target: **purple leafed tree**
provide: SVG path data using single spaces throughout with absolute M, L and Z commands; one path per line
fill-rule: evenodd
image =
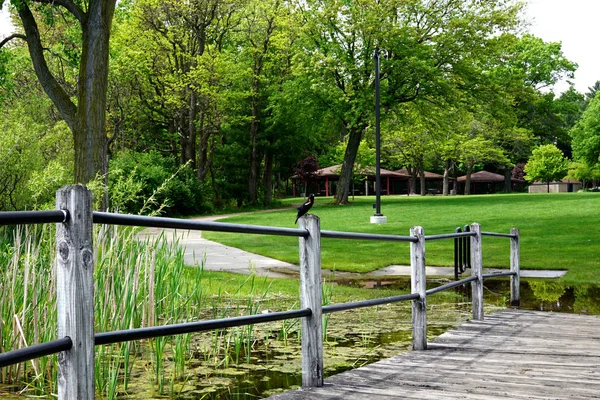
M 319 168 L 318 163 L 316 156 L 312 155 L 301 160 L 294 168 L 295 173 L 298 177 L 298 178 L 304 182 L 304 193 L 306 193 L 308 184 L 315 179 L 316 172 Z

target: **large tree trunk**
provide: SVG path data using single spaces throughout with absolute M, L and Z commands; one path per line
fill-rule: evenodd
M 75 171 L 75 182 L 86 183 L 93 180 L 98 173 L 106 174 L 108 169 L 106 153 L 107 138 L 106 131 L 106 108 L 109 65 L 108 61 L 110 29 L 114 11 L 115 1 L 96 0 L 98 1 L 90 1 L 86 23 L 83 27 L 83 43 L 79 75 L 77 117 L 79 130 L 75 133 L 75 152 L 76 156 Z
M 253 100 L 252 105 L 252 119 L 250 129 L 250 156 L 249 177 L 248 181 L 249 199 L 250 203 L 256 203 L 258 191 L 258 184 L 259 166 L 258 157 L 257 140 L 259 124 L 258 117 L 258 107 L 257 102 Z
M 472 167 L 470 166 L 468 166 L 466 173 L 466 177 L 464 193 L 466 195 L 470 195 L 471 193 L 471 181 Z
M 443 185 L 443 195 L 448 197 L 449 193 L 449 186 L 450 170 L 451 162 L 449 161 L 445 161 L 444 164 Z
M 426 184 L 424 172 L 424 168 L 420 167 L 422 168 L 419 168 L 420 186 L 420 192 L 421 196 L 427 195 L 426 194 Z
M 265 169 L 264 173 L 265 191 L 265 204 L 269 206 L 272 202 L 272 197 L 273 187 L 272 183 L 273 159 L 273 155 L 271 151 L 267 151 L 265 155 Z
M 411 195 L 415 195 L 416 193 L 416 187 L 417 169 L 411 166 L 407 166 L 407 171 L 409 174 L 409 181 L 408 194 Z
M 213 156 L 214 146 L 211 146 L 210 153 L 209 152 L 209 140 L 215 133 L 213 130 L 213 126 L 208 126 L 207 119 L 207 111 L 202 109 L 201 108 L 200 113 L 199 131 L 200 135 L 198 152 L 197 171 L 197 178 L 202 182 L 204 182 L 207 173 L 211 165 Z M 212 143 L 214 143 L 213 139 Z
M 511 182 L 512 174 L 512 168 L 506 168 L 504 171 L 504 191 L 508 193 L 512 192 L 512 180 Z
M 191 160 L 192 168 L 196 169 L 196 157 L 197 135 L 196 117 L 198 108 L 197 101 L 197 97 L 196 93 L 192 89 L 190 97 L 188 129 L 189 129 L 188 149 L 187 150 L 188 161 Z
M 75 159 L 74 182 L 86 184 L 97 177 L 98 173 L 106 176 L 107 166 L 106 108 L 108 79 L 108 58 L 110 31 L 116 0 L 90 0 L 86 12 L 73 2 L 67 9 L 79 21 L 82 31 L 82 49 L 78 80 L 77 105 L 73 103 L 49 70 L 45 59 L 36 21 L 26 2 L 20 2 L 19 13 L 25 32 L 30 54 L 39 82 L 55 105 L 73 133 Z M 102 209 L 108 207 L 106 195 L 102 202 Z
M 363 129 L 362 127 L 352 127 L 350 131 L 346 148 L 335 197 L 335 203 L 338 204 L 348 203 L 348 197 L 350 188 L 352 181 L 354 163 L 357 155 L 362 135 Z

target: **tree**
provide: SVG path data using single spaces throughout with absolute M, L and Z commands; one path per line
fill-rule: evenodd
M 347 145 L 335 202 L 346 202 L 356 153 L 363 134 L 371 123 L 373 112 L 373 55 L 376 48 L 385 49 L 386 60 L 382 60 L 381 81 L 383 111 L 420 98 L 435 103 L 448 98 L 464 104 L 487 99 L 491 105 L 495 101 L 501 102 L 503 85 L 491 82 L 490 68 L 500 63 L 501 55 L 506 53 L 499 37 L 516 29 L 520 22 L 518 15 L 521 5 L 502 1 L 432 1 L 418 0 L 406 2 L 387 0 L 376 2 L 368 1 L 312 0 L 299 3 L 305 36 L 303 63 L 309 65 L 307 82 L 314 91 L 314 96 L 322 99 L 342 124 L 341 136 L 346 137 Z
M 22 39 L 26 41 L 34 68 L 39 81 L 73 134 L 75 157 L 74 182 L 86 184 L 100 174 L 105 174 L 107 170 L 106 143 L 106 101 L 108 68 L 109 41 L 111 26 L 116 0 L 91 0 L 84 2 L 65 0 L 50 2 L 42 0 L 10 0 L 18 13 L 24 33 L 19 33 L 8 37 Z M 69 23 L 77 23 L 80 29 L 80 52 L 76 54 L 79 65 L 76 101 L 72 100 L 64 86 L 59 82 L 48 66 L 47 54 L 38 23 L 50 20 L 56 12 Z M 36 17 L 30 6 L 39 5 L 40 16 Z M 9 41 L 0 42 L 0 47 Z
M 596 97 L 596 93 L 600 90 L 600 81 L 596 81 L 593 86 L 589 87 L 588 88 L 588 92 L 585 93 L 585 101 L 587 105 L 588 103 Z
M 587 187 L 587 182 L 595 180 L 596 171 L 586 163 L 580 162 L 570 162 L 569 166 L 567 178 L 575 180 L 581 182 L 584 189 Z
M 547 191 L 549 194 L 549 184 L 553 181 L 563 179 L 567 173 L 569 164 L 562 151 L 552 144 L 542 145 L 533 150 L 531 157 L 525 166 L 525 179 L 531 182 L 538 181 L 547 182 Z
M 5 211 L 9 210 L 40 209 L 50 206 L 54 208 L 55 192 L 58 188 L 70 182 L 73 176 L 73 149 L 72 136 L 66 124 L 57 116 L 50 100 L 44 93 L 38 82 L 24 47 L 5 48 L 1 53 L 5 63 L 1 66 L 11 71 L 0 84 L 0 210 Z
M 573 157 L 576 160 L 586 162 L 591 168 L 600 162 L 600 95 L 596 95 L 591 101 L 579 120 L 571 130 L 570 133 L 572 139 Z
M 319 169 L 318 161 L 316 156 L 312 155 L 301 160 L 295 168 L 295 171 L 300 180 L 304 182 L 304 192 L 307 196 L 307 190 L 309 183 L 314 180 L 316 171 Z
M 433 141 L 436 136 L 440 125 L 436 121 L 430 114 L 431 110 L 418 107 L 418 103 L 406 104 L 402 111 L 397 110 L 388 117 L 384 126 L 384 132 L 382 136 L 384 157 L 386 161 L 396 165 L 400 165 L 406 168 L 410 176 L 409 181 L 409 194 L 414 194 L 416 190 L 416 178 L 420 177 L 421 196 L 425 194 L 425 183 L 424 170 L 431 162 L 435 154 Z

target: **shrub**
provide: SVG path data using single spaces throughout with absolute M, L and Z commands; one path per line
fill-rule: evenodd
M 203 201 L 202 186 L 189 165 L 177 167 L 171 159 L 162 157 L 159 153 L 152 151 L 144 153 L 126 151 L 118 154 L 111 159 L 109 166 L 109 193 L 111 208 L 126 213 L 156 214 L 163 211 L 168 215 L 179 215 L 205 212 L 207 208 Z

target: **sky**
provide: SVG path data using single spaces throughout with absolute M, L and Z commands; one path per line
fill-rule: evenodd
M 563 54 L 570 60 L 577 63 L 579 67 L 575 74 L 574 85 L 579 92 L 584 93 L 600 78 L 600 55 L 594 42 L 597 33 L 596 24 L 597 19 L 600 14 L 600 0 L 529 0 L 526 12 L 526 17 L 531 23 L 530 32 L 546 41 L 562 42 Z M 0 40 L 12 32 L 6 6 L 0 13 Z M 568 83 L 564 81 L 558 83 L 553 90 L 557 93 L 561 93 L 568 88 Z
M 588 87 L 593 86 L 596 81 L 600 80 L 600 54 L 595 43 L 597 36 L 597 20 L 600 15 L 600 0 L 530 0 L 527 9 L 527 18 L 531 23 L 530 32 L 548 42 L 562 42 L 562 51 L 566 58 L 580 65 L 575 74 L 574 84 L 577 91 L 584 93 L 588 92 Z M 565 81 L 555 85 L 555 92 L 560 93 L 569 88 Z

